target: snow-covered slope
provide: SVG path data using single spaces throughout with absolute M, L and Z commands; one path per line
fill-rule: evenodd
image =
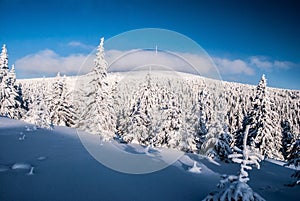
M 197 95 L 200 91 L 204 89 L 211 93 L 215 93 L 216 90 L 223 95 L 222 100 L 224 105 L 223 108 L 227 114 L 226 120 L 229 127 L 229 131 L 233 133 L 240 128 L 235 124 L 237 120 L 233 121 L 229 119 L 236 118 L 236 114 L 237 112 L 242 120 L 244 118 L 245 114 L 251 107 L 251 100 L 254 98 L 256 86 L 245 84 L 216 80 L 203 77 L 196 75 L 178 72 L 168 71 L 155 73 L 153 70 L 152 75 L 152 79 L 154 83 L 159 83 L 159 85 L 168 85 L 170 80 L 175 80 L 179 86 L 172 90 L 180 90 L 186 93 L 180 95 L 186 99 L 182 100 L 192 102 L 189 104 L 195 104 Z M 298 112 L 300 109 L 300 91 L 267 87 L 270 100 L 274 105 L 272 109 L 280 116 L 277 122 L 288 120 L 294 134 L 300 134 L 300 113 Z M 138 72 L 128 72 L 108 73 L 107 80 L 110 87 L 118 92 L 118 96 L 121 96 L 121 103 L 125 107 L 129 100 L 125 99 L 132 99 L 133 93 L 137 91 L 141 84 L 146 82 L 145 77 L 146 73 L 137 71 Z M 51 94 L 51 85 L 57 80 L 56 76 L 51 78 L 19 79 L 16 81 L 22 85 L 24 99 L 30 98 L 35 88 L 41 88 L 41 84 L 42 82 L 44 87 L 48 88 L 47 92 Z M 75 92 L 73 99 L 79 99 L 77 91 L 80 90 L 81 85 L 89 81 L 89 74 L 86 76 L 70 76 L 64 77 L 67 89 L 70 93 Z
M 215 189 L 221 174 L 235 174 L 239 169 L 237 165 L 223 163 L 217 164 L 194 154 L 186 154 L 173 164 L 165 169 L 150 174 L 134 175 L 117 172 L 106 167 L 94 159 L 83 146 L 75 129 L 64 127 L 56 127 L 52 130 L 41 129 L 33 130 L 33 126 L 24 122 L 1 117 L 0 122 L 0 201 L 23 200 L 33 201 L 38 200 L 81 200 L 130 201 L 134 200 L 151 201 L 183 201 L 201 200 L 209 193 Z M 285 200 L 296 201 L 299 197 L 299 185 L 293 188 L 284 186 L 290 182 L 291 169 L 282 167 L 274 163 L 263 161 L 260 170 L 253 169 L 250 173 L 250 180 L 249 185 L 266 200 Z M 93 140 L 98 141 L 98 137 L 94 135 L 86 135 Z M 126 149 L 126 145 L 121 146 L 128 151 L 133 149 Z M 190 171 L 196 169 L 200 171 Z
M 251 135 L 249 140 L 255 141 L 255 148 L 258 148 L 260 153 L 267 157 L 282 160 L 287 160 L 290 144 L 299 139 L 300 127 L 300 91 L 276 89 L 267 87 L 267 81 L 264 74 L 257 87 L 242 84 L 219 81 L 189 74 L 172 71 L 146 70 L 107 74 L 102 68 L 96 68 L 91 72 L 85 75 L 74 77 L 61 77 L 24 80 L 20 80 L 25 111 L 20 112 L 25 114 L 20 118 L 42 127 L 51 127 L 51 124 L 65 126 L 76 127 L 88 132 L 99 135 L 105 139 L 119 138 L 122 142 L 135 143 L 147 146 L 175 148 L 187 152 L 201 153 L 225 160 L 234 146 L 241 148 L 241 143 L 246 124 L 251 122 L 250 131 Z

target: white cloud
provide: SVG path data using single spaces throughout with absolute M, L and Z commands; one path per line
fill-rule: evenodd
M 275 60 L 274 62 L 274 66 L 280 69 L 289 69 L 294 67 L 295 65 L 296 67 L 296 64 L 292 62 L 286 61 L 279 61 Z
M 286 61 L 281 61 L 277 60 L 271 61 L 267 58 L 262 56 L 252 56 L 254 57 L 250 57 L 250 64 L 254 66 L 263 70 L 270 71 L 277 68 L 278 69 L 289 69 L 295 66 L 296 64 L 292 62 Z
M 93 66 L 93 56 L 87 57 L 87 55 L 79 54 L 72 54 L 68 56 L 64 57 L 59 55 L 51 50 L 47 49 L 36 53 L 28 55 L 16 61 L 15 65 L 18 71 L 24 76 L 40 77 L 44 75 L 54 75 L 58 72 L 69 75 L 71 74 L 76 75 L 79 71 L 82 66 L 83 72 L 87 72 L 89 68 Z
M 116 50 L 108 50 L 106 53 L 106 58 L 109 64 L 109 72 L 136 70 L 143 69 L 148 69 L 150 65 L 153 68 L 168 69 L 202 75 L 202 76 L 219 79 L 219 72 L 224 76 L 253 75 L 255 74 L 255 69 L 260 68 L 266 70 L 270 70 L 273 68 L 288 69 L 295 65 L 294 63 L 286 61 L 270 61 L 263 57 L 251 57 L 247 60 L 236 59 L 232 60 L 227 58 L 223 58 L 215 57 L 211 59 L 206 56 L 189 53 L 170 52 L 160 51 L 156 53 L 155 51 L 141 50 L 124 51 Z M 49 76 L 49 75 L 53 76 L 58 72 L 69 75 L 76 75 L 80 70 L 80 74 L 89 72 L 93 66 L 93 61 L 96 55 L 74 54 L 66 56 L 59 55 L 52 50 L 47 49 L 36 53 L 28 55 L 16 61 L 16 66 L 18 73 L 21 77 L 40 77 L 44 75 Z
M 209 57 L 187 53 L 164 52 L 160 51 L 156 55 L 155 51 L 139 50 L 134 50 L 129 52 L 116 50 L 108 50 L 106 53 L 106 58 L 109 64 L 111 64 L 108 71 L 121 71 L 136 70 L 152 66 L 153 69 L 158 68 L 166 70 L 166 69 L 191 73 L 213 78 L 219 78 L 218 72 Z M 40 77 L 44 75 L 54 75 L 58 72 L 69 75 L 72 74 L 77 74 L 81 67 L 80 73 L 85 73 L 90 71 L 93 65 L 94 55 L 74 54 L 65 57 L 59 55 L 52 50 L 47 49 L 36 53 L 28 55 L 16 61 L 16 68 L 22 75 L 20 76 L 33 77 Z
M 240 74 L 253 75 L 255 72 L 253 68 L 244 61 L 239 59 L 231 60 L 230 60 L 226 58 L 216 58 L 218 57 L 214 58 L 215 63 L 221 74 L 228 75 L 235 75 Z
M 67 44 L 67 45 L 71 47 L 77 47 L 90 50 L 94 49 L 96 47 L 88 45 L 78 41 L 72 41 Z
M 251 57 L 250 60 L 250 64 L 260 68 L 263 69 L 267 70 L 271 69 L 273 65 L 272 62 L 268 61 L 267 61 L 265 57 L 261 57 L 253 56 L 255 57 Z
M 286 61 L 271 60 L 266 57 L 262 56 L 252 56 L 254 57 L 249 57 L 249 59 L 244 60 L 238 59 L 230 60 L 232 59 L 222 58 L 217 58 L 219 57 L 213 58 L 213 59 L 217 67 L 222 75 L 237 75 L 241 74 L 250 75 L 254 75 L 255 71 L 255 69 L 260 69 L 266 71 L 271 71 L 274 69 L 289 69 L 295 66 L 296 66 L 296 64 L 292 62 Z
M 110 50 L 106 52 L 106 57 L 109 63 L 111 64 L 109 70 L 112 71 L 122 71 L 135 70 L 149 68 L 150 65 L 153 68 L 166 69 L 197 74 L 213 78 L 219 78 L 218 72 L 209 57 L 205 56 L 188 53 L 186 53 L 159 51 L 156 55 L 155 51 L 141 50 L 124 51 L 114 50 Z

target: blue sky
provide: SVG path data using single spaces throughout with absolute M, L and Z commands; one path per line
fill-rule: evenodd
M 16 63 L 17 78 L 42 76 L 41 70 L 45 70 L 44 74 L 52 74 L 48 69 L 50 64 L 57 65 L 62 62 L 61 68 L 67 69 L 69 65 L 75 65 L 99 43 L 99 39 L 103 36 L 107 39 L 128 30 L 152 27 L 172 30 L 185 35 L 200 44 L 215 61 L 224 80 L 253 84 L 257 84 L 263 72 L 267 76 L 270 86 L 283 88 L 300 89 L 300 22 L 300 7 L 297 1 L 262 1 L 254 0 L 234 1 L 230 0 L 224 1 L 184 0 L 180 1 L 174 0 L 159 1 L 155 0 L 108 0 L 104 1 L 88 0 L 67 0 L 63 1 L 53 0 L 45 0 L 41 1 L 35 0 L 0 0 L 0 44 L 7 44 L 10 65 Z M 32 69 L 25 69 L 24 58 L 31 62 L 33 58 L 39 59 L 44 57 L 47 64 L 41 61 L 38 65 L 45 65 L 36 67 L 38 73 L 34 73 Z

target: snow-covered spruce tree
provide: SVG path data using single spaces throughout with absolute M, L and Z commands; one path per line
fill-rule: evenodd
M 30 123 L 35 124 L 36 128 L 41 128 L 52 129 L 53 127 L 50 116 L 50 112 L 45 101 L 45 89 L 44 82 L 43 82 L 40 89 L 36 89 L 32 94 L 30 100 L 29 109 L 25 116 L 24 120 Z
M 183 119 L 181 110 L 176 98 L 176 95 L 167 89 L 164 87 L 160 89 L 158 105 L 159 103 L 159 119 L 156 123 L 155 127 L 156 127 L 155 135 L 152 141 L 155 147 L 166 147 L 180 149 L 182 148 L 180 147 L 183 135 Z
M 288 157 L 291 153 L 290 154 L 292 144 L 294 140 L 294 137 L 292 133 L 291 134 L 291 129 L 290 124 L 288 120 L 285 120 L 281 122 L 282 132 L 282 147 L 281 151 L 284 158 L 286 161 L 288 158 Z
M 16 85 L 16 76 L 14 64 L 13 64 L 10 70 L 7 74 L 9 82 L 8 80 L 8 83 L 9 85 L 14 86 Z
M 158 112 L 158 91 L 156 86 L 152 84 L 151 79 L 151 75 L 148 73 L 146 77 L 146 81 L 144 85 L 143 85 L 136 91 L 134 95 L 132 104 L 131 104 L 129 112 L 122 123 L 122 125 L 118 126 L 118 134 L 122 139 L 123 141 L 128 142 L 141 144 L 146 145 L 150 145 L 154 134 L 154 130 L 153 130 L 155 123 L 155 119 Z
M 2 46 L 2 50 L 0 56 L 0 82 L 1 82 L 3 77 L 6 75 L 7 75 L 8 71 L 8 57 L 6 45 L 5 44 Z
M 19 119 L 22 117 L 24 111 L 23 107 L 21 93 L 20 95 L 18 87 L 16 84 L 16 76 L 14 70 L 14 64 L 9 72 L 8 65 L 8 57 L 7 50 L 5 45 L 3 45 L 2 50 L 0 57 L 0 115 L 2 115 L 6 116 L 10 118 Z
M 300 139 L 296 139 L 292 144 L 289 149 L 288 151 L 289 155 L 287 156 L 288 162 L 283 166 L 288 166 L 293 165 L 295 167 L 299 167 L 300 165 Z M 300 170 L 298 169 L 291 175 L 294 179 L 295 177 L 295 181 L 294 181 L 289 185 L 291 186 L 300 185 Z
M 207 114 L 209 110 L 210 107 L 208 99 L 208 93 L 206 89 L 203 89 L 198 93 L 197 102 L 193 107 L 192 112 L 194 114 L 196 121 L 192 122 L 196 125 L 194 125 L 196 134 L 195 139 L 196 145 L 198 150 L 200 149 L 205 140 L 205 137 L 208 131 L 207 127 L 207 123 L 208 119 Z
M 111 99 L 110 88 L 108 84 L 107 77 L 107 63 L 105 59 L 104 48 L 104 38 L 101 38 L 101 40 L 97 50 L 96 57 L 94 61 L 95 65 L 91 73 L 87 75 L 91 78 L 88 83 L 85 85 L 83 101 L 84 101 L 83 110 L 81 116 L 78 123 L 78 127 L 84 130 L 93 134 L 97 134 L 101 135 L 102 139 L 106 141 L 110 140 L 115 137 L 116 127 L 116 118 L 115 111 L 113 107 L 113 100 Z
M 16 99 L 22 107 L 21 109 L 22 109 L 26 108 L 24 107 L 24 103 L 22 95 L 22 86 L 21 84 L 17 84 L 16 81 L 16 76 L 14 64 L 13 64 L 10 71 L 9 70 L 8 77 L 9 81 L 9 85 L 14 88 L 15 92 L 16 91 L 18 95 L 16 98 Z M 24 112 L 23 110 L 19 111 L 23 114 Z
M 201 147 L 200 153 L 214 159 L 218 159 L 226 161 L 229 161 L 228 156 L 228 155 L 232 153 L 231 147 L 232 137 L 228 130 L 224 120 L 224 112 L 222 106 L 221 96 L 215 94 L 213 99 L 214 103 L 211 104 L 213 104 L 213 108 L 211 112 L 212 114 L 210 120 L 207 125 L 207 132 L 204 137 L 204 141 Z
M 173 94 L 172 96 L 174 97 L 176 108 L 178 108 L 179 113 L 178 118 L 179 118 L 180 126 L 179 132 L 181 133 L 181 138 L 177 149 L 181 150 L 185 152 L 190 152 L 197 153 L 199 148 L 199 137 L 197 132 L 198 122 L 199 113 L 194 113 L 192 108 L 194 108 L 196 112 L 200 109 L 197 104 L 197 92 L 195 95 L 191 93 L 191 89 L 189 84 L 185 81 L 180 79 L 173 79 L 168 80 L 169 86 L 169 93 Z M 160 112 L 162 113 L 161 119 L 164 119 L 164 112 Z M 159 107 L 162 109 L 163 107 Z M 169 102 L 169 100 L 166 101 Z M 165 110 L 160 110 L 163 111 Z
M 244 125 L 250 125 L 249 134 L 249 139 L 248 144 L 250 144 L 253 148 L 257 148 L 262 155 L 269 158 L 283 159 L 282 154 L 278 151 L 281 150 L 281 133 L 280 122 L 278 122 L 279 117 L 277 113 L 271 110 L 271 104 L 274 104 L 270 100 L 267 92 L 266 81 L 265 75 L 263 75 L 256 89 L 256 94 L 252 104 L 252 107 L 247 117 L 245 118 Z
M 8 56 L 7 51 L 5 43 L 2 47 L 2 50 L 0 56 L 0 80 L 1 88 L 0 88 L 2 93 L 3 93 L 2 90 L 3 91 L 6 86 L 6 85 L 8 82 L 8 80 L 7 75 L 9 71 L 8 70 Z M 2 101 L 2 96 L 1 99 Z
M 229 94 L 232 96 L 227 96 L 227 99 L 232 99 L 231 102 L 231 106 L 227 109 L 227 113 L 226 117 L 228 125 L 229 132 L 232 134 L 233 138 L 233 144 L 242 146 L 243 134 L 243 121 L 246 115 L 247 107 L 246 109 L 245 101 L 244 101 L 247 97 L 247 95 L 243 94 L 238 95 L 236 92 L 231 93 L 233 94 Z
M 51 91 L 49 96 L 48 99 L 49 104 L 48 106 L 50 113 L 51 122 L 55 125 L 63 126 L 67 126 L 72 127 L 75 123 L 75 112 L 73 106 L 69 97 L 70 96 L 67 90 L 65 79 L 65 77 L 62 78 L 59 72 L 54 82 L 51 87 Z
M 232 158 L 232 161 L 240 164 L 240 171 L 238 176 L 234 175 L 227 176 L 223 175 L 221 180 L 219 184 L 217 185 L 220 191 L 211 193 L 203 200 L 206 201 L 242 201 L 240 200 L 247 201 L 265 201 L 261 196 L 254 192 L 251 188 L 247 183 L 249 180 L 249 176 L 247 171 L 252 169 L 252 165 L 256 166 L 259 170 L 260 166 L 259 163 L 263 157 L 259 154 L 253 152 L 249 149 L 247 145 L 247 141 L 249 126 L 247 126 L 245 132 L 243 140 L 243 151 L 236 147 L 235 148 L 236 153 L 229 155 L 229 158 Z

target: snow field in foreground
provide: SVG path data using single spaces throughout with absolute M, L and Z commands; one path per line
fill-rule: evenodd
M 216 186 L 222 174 L 236 174 L 239 169 L 238 165 L 219 162 L 219 165 L 210 161 L 203 157 L 193 154 L 186 154 L 172 165 L 162 170 L 149 174 L 143 174 L 137 175 L 120 173 L 106 167 L 92 158 L 82 145 L 75 129 L 63 127 L 56 127 L 52 130 L 40 129 L 34 130 L 32 125 L 1 117 L 0 124 L 0 200 L 115 200 L 160 200 L 164 201 L 171 200 L 202 200 L 210 192 L 217 190 Z M 291 181 L 290 176 L 294 170 L 280 166 L 269 161 L 262 161 L 260 170 L 253 169 L 250 173 L 249 186 L 267 200 L 299 200 L 299 186 L 292 188 L 283 186 Z M 133 146 L 124 144 L 120 147 L 127 151 L 133 150 L 126 146 Z M 137 151 L 142 152 L 145 147 L 135 145 Z M 21 131 L 27 137 L 23 140 L 19 140 Z M 97 136 L 88 135 L 96 140 Z

